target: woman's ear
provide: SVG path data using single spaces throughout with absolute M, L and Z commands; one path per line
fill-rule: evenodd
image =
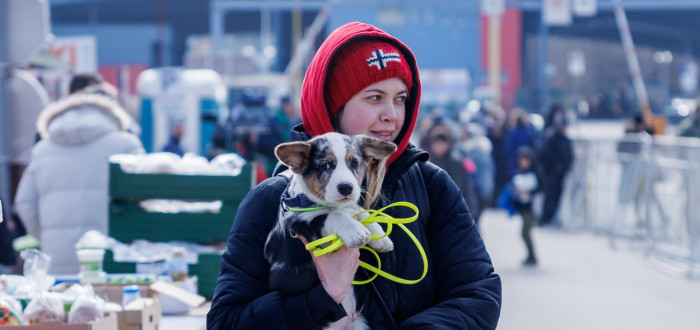
M 297 174 L 301 174 L 308 164 L 311 145 L 306 142 L 290 142 L 286 143 L 282 143 L 275 148 L 275 154 L 278 159 L 292 170 L 293 173 Z

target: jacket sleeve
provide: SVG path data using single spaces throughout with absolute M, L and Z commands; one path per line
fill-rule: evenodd
M 133 134 L 127 132 L 123 132 L 125 138 L 124 149 L 121 153 L 128 154 L 144 154 L 145 150 L 141 142 L 137 136 Z
M 270 230 L 276 222 L 281 194 L 286 184 L 286 178 L 274 177 L 263 182 L 251 191 L 243 200 L 237 212 L 227 244 L 227 248 L 222 257 L 217 286 L 207 318 L 207 329 L 317 329 L 329 322 L 338 320 L 346 315 L 344 309 L 329 296 L 320 283 L 309 291 L 298 295 L 284 296 L 281 292 L 268 290 L 269 264 L 263 254 L 265 241 Z
M 26 228 L 28 234 L 32 234 L 39 239 L 40 234 L 38 233 L 39 227 L 39 217 L 38 194 L 35 181 L 35 172 L 34 167 L 31 163 L 24 172 L 20 180 L 17 190 L 14 202 L 14 205 L 19 216 Z
M 429 329 L 442 328 L 465 329 L 495 329 L 500 315 L 501 299 L 501 278 L 496 274 L 478 229 L 470 213 L 455 184 L 444 171 L 433 167 L 434 170 L 422 171 L 426 185 L 431 207 L 431 216 L 426 225 L 432 265 L 436 303 L 431 307 L 407 319 L 399 325 L 402 329 Z

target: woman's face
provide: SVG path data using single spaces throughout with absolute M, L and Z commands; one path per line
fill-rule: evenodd
M 396 77 L 377 82 L 364 88 L 349 100 L 340 114 L 340 133 L 351 135 L 363 134 L 389 142 L 394 142 L 403 126 L 405 118 L 405 108 L 408 95 L 407 87 L 402 79 Z

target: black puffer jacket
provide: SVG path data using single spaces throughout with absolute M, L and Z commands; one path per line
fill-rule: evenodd
M 379 277 L 373 283 L 400 328 L 495 329 L 499 317 L 501 300 L 501 282 L 493 267 L 477 228 L 457 187 L 444 170 L 427 161 L 427 153 L 410 145 L 391 165 L 383 185 L 384 205 L 397 201 L 407 201 L 419 206 L 421 218 L 407 226 L 420 241 L 428 256 L 429 269 L 426 277 L 416 285 L 397 284 Z M 276 221 L 278 201 L 288 181 L 277 175 L 265 181 L 252 190 L 242 203 L 235 218 L 226 249 L 221 262 L 221 271 L 207 322 L 208 329 L 315 329 L 346 316 L 343 308 L 334 302 L 319 282 L 311 291 L 295 296 L 286 296 L 268 289 L 268 273 L 270 265 L 263 256 L 264 244 L 268 233 Z M 421 275 L 423 267 L 420 256 L 415 246 L 401 229 L 395 228 L 390 236 L 396 246 L 392 252 L 380 254 L 382 269 L 403 278 L 414 279 Z M 370 293 L 371 285 L 355 286 L 359 304 L 363 305 L 362 312 L 372 329 L 390 328 L 390 324 L 383 315 L 376 297 Z M 386 212 L 395 217 L 408 217 L 413 212 L 406 208 L 396 208 Z M 415 189 L 417 180 L 425 182 L 426 191 Z M 309 138 L 302 132 L 296 132 L 296 140 Z M 372 264 L 376 262 L 363 254 L 362 258 Z

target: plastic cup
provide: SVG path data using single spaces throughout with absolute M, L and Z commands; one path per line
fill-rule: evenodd
M 88 283 L 104 282 L 106 278 L 106 274 L 102 271 L 103 267 L 103 261 L 105 250 L 103 249 L 80 249 L 76 251 L 80 267 L 79 279 L 80 277 L 81 282 Z

